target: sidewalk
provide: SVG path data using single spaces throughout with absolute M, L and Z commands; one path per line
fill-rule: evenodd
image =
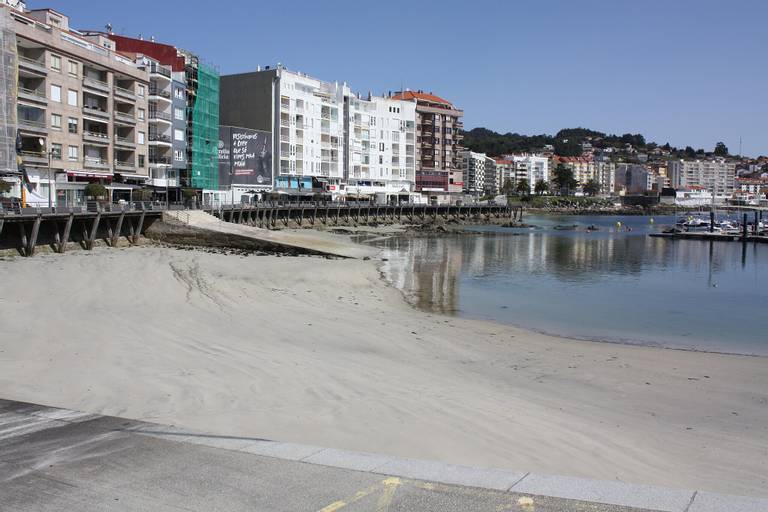
M 176 511 L 229 511 L 250 510 L 345 512 L 376 510 L 403 511 L 555 511 L 636 512 L 644 510 L 691 512 L 768 510 L 768 500 L 722 496 L 713 494 L 562 477 L 554 477 L 483 468 L 474 468 L 256 439 L 207 435 L 178 428 L 10 401 L 0 400 L 0 511 L 119 510 Z

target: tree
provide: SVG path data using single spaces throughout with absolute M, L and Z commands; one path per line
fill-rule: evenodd
M 695 158 L 696 154 L 695 150 L 690 146 L 686 146 L 684 151 L 686 159 L 687 158 Z
M 596 196 L 600 191 L 600 185 L 595 179 L 590 179 L 584 184 L 583 188 L 584 194 L 591 196 Z
M 108 192 L 106 188 L 102 185 L 98 183 L 89 183 L 84 189 L 84 195 L 87 197 L 92 198 L 96 200 L 103 200 L 107 198 Z
M 541 195 L 549 191 L 549 184 L 543 180 L 540 179 L 535 183 L 534 190 L 536 194 L 540 196 Z
M 562 195 L 569 195 L 571 189 L 575 188 L 578 184 L 577 180 L 574 177 L 573 170 L 569 167 L 561 163 L 562 164 L 558 164 L 554 172 L 555 176 L 553 180 Z M 564 190 L 566 194 L 562 194 Z
M 504 182 L 501 189 L 502 194 L 509 196 L 513 193 L 515 189 L 514 185 L 512 181 L 509 177 L 507 177 Z
M 558 139 L 554 144 L 554 150 L 556 155 L 561 156 L 580 156 L 582 153 L 582 149 L 581 145 L 577 140 L 573 139 Z
M 517 183 L 515 188 L 518 194 L 523 195 L 528 195 L 530 191 L 530 186 L 528 180 L 525 178 L 521 178 Z
M 714 155 L 719 156 L 728 156 L 729 152 L 727 146 L 722 142 L 717 142 L 717 143 L 714 150 Z
M 12 187 L 10 183 L 6 181 L 2 180 L 0 180 L 0 193 L 6 193 L 11 191 Z

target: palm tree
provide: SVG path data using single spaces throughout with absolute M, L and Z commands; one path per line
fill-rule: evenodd
M 526 195 L 530 193 L 530 186 L 528 180 L 524 178 L 523 178 L 517 182 L 516 188 L 516 192 L 521 195 Z
M 549 184 L 543 180 L 540 179 L 535 183 L 534 190 L 536 194 L 540 196 L 541 195 L 549 191 Z

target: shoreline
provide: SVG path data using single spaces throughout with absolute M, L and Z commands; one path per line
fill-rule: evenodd
M 381 274 L 374 261 L 231 255 L 153 247 L 135 247 L 3 261 L 0 319 L 7 333 L 0 342 L 0 393 L 2 397 L 184 426 L 229 435 L 238 435 L 466 464 L 764 496 L 768 471 L 768 397 L 764 388 L 768 373 L 762 358 L 565 339 L 481 320 L 450 317 L 416 310 Z M 114 268 L 140 277 L 115 287 L 109 278 Z M 47 312 L 43 324 L 35 310 Z

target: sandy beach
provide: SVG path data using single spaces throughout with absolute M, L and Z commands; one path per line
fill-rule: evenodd
M 0 260 L 0 397 L 176 425 L 223 434 L 247 436 L 467 464 L 768 497 L 768 359 L 567 340 L 500 325 L 423 313 L 408 306 L 398 291 L 382 282 L 375 261 L 290 257 L 228 255 L 155 247 L 134 247 Z

